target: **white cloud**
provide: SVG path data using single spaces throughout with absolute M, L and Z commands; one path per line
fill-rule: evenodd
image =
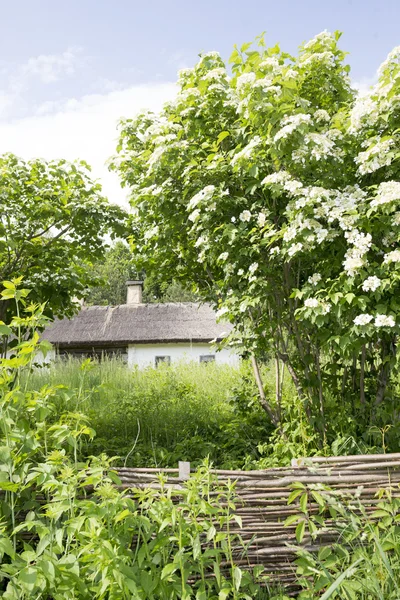
M 114 91 L 107 94 L 85 96 L 79 100 L 71 99 L 60 106 L 50 102 L 40 108 L 37 115 L 8 122 L 0 122 L 0 153 L 11 152 L 25 159 L 40 157 L 45 159 L 62 158 L 69 160 L 83 159 L 91 165 L 93 177 L 99 179 L 103 186 L 103 190 L 111 202 L 126 203 L 126 192 L 120 188 L 117 174 L 109 173 L 105 163 L 115 152 L 116 142 L 118 136 L 117 123 L 120 118 L 133 116 L 143 109 L 158 111 L 166 101 L 174 97 L 176 90 L 175 84 L 169 83 L 132 86 L 120 91 Z
M 75 73 L 76 69 L 85 59 L 82 58 L 82 49 L 78 47 L 70 47 L 61 54 L 47 55 L 40 55 L 36 57 L 29 58 L 26 64 L 22 65 L 21 72 L 22 77 L 31 76 L 37 77 L 43 83 L 51 83 L 57 81 L 62 77 L 66 75 L 71 75 Z

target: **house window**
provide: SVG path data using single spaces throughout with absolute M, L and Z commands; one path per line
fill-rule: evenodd
M 200 363 L 210 363 L 215 362 L 215 355 L 201 355 L 200 358 Z
M 169 356 L 156 356 L 155 359 L 155 365 L 156 367 L 159 365 L 163 363 L 169 365 L 171 361 L 171 357 Z

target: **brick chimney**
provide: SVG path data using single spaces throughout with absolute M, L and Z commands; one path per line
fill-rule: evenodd
M 141 304 L 142 302 L 143 281 L 137 280 L 131 280 L 126 282 L 127 290 L 127 296 L 126 305 L 134 305 Z

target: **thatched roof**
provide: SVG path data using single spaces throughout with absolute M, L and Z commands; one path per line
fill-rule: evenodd
M 83 307 L 79 313 L 71 319 L 64 319 L 56 321 L 44 331 L 43 338 L 61 347 L 98 346 L 105 346 L 147 343 L 209 342 L 214 339 L 220 339 L 232 328 L 228 323 L 217 324 L 215 313 L 210 306 L 191 303 L 167 303 L 163 304 L 139 304 L 112 306 L 101 306 Z

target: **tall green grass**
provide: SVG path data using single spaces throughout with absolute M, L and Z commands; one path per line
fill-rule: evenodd
M 210 364 L 179 363 L 175 365 L 141 370 L 128 368 L 123 361 L 116 359 L 106 359 L 100 363 L 69 358 L 54 362 L 51 366 L 35 370 L 30 374 L 29 385 L 33 390 L 45 385 L 64 385 L 66 389 L 57 405 L 58 416 L 67 411 L 79 411 L 87 415 L 90 425 L 96 432 L 94 440 L 81 449 L 84 455 L 105 453 L 120 456 L 120 463 L 135 466 L 176 466 L 179 460 L 189 460 L 195 465 L 200 464 L 207 455 L 217 467 L 239 467 L 247 460 L 257 460 L 260 456 L 257 446 L 267 442 L 271 429 L 264 413 L 254 401 L 245 411 L 237 403 L 247 371 L 245 364 L 240 368 Z M 256 392 L 251 389 L 249 399 Z

